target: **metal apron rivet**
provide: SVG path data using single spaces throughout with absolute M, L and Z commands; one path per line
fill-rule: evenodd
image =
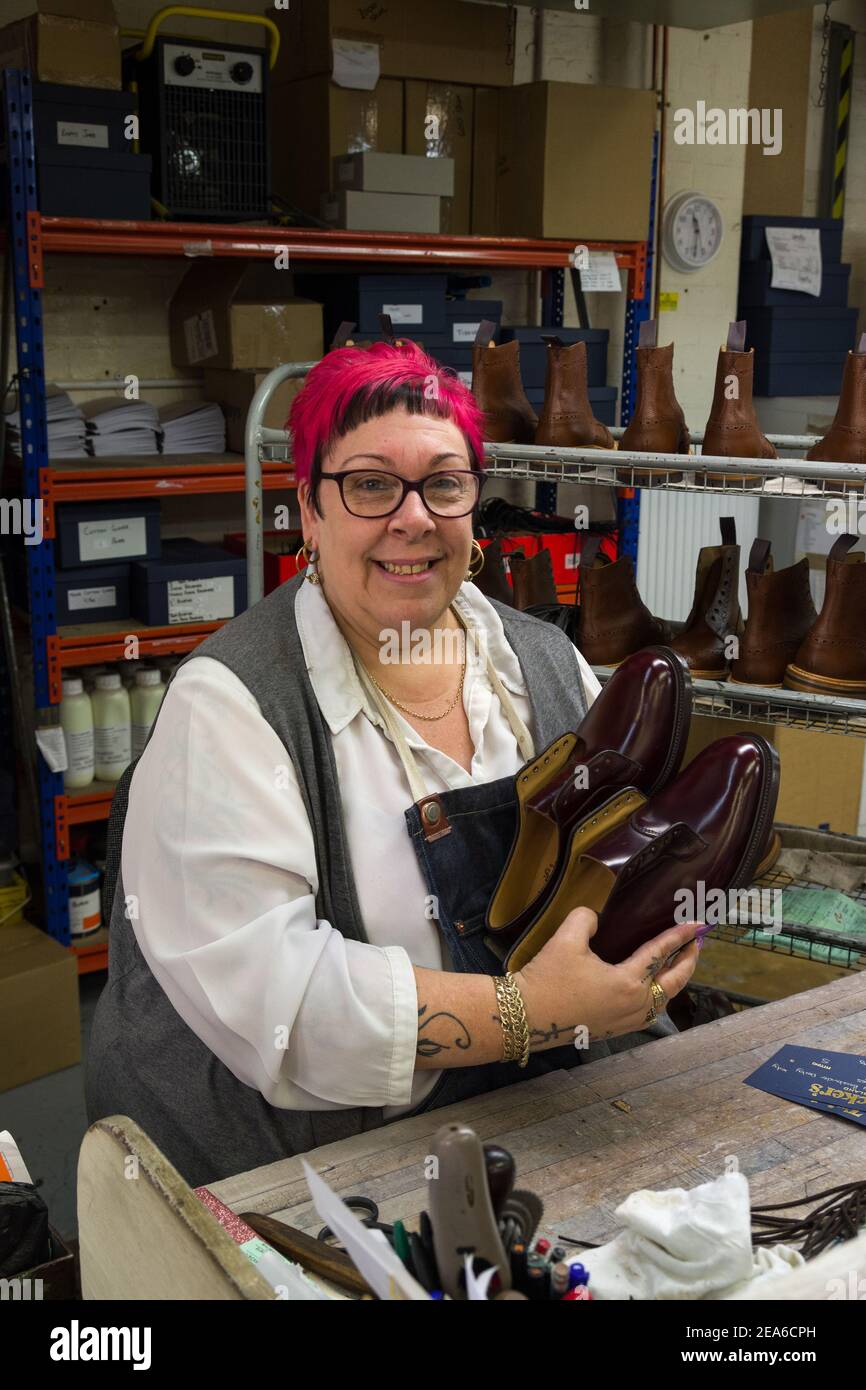
M 439 821 L 441 817 L 441 810 L 437 802 L 433 802 L 426 805 L 423 812 L 424 818 L 429 824 L 436 825 Z

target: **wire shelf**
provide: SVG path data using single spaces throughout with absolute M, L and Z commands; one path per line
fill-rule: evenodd
M 862 936 L 788 922 L 784 919 L 784 890 L 794 888 L 833 892 L 824 885 L 794 876 L 777 866 L 762 877 L 752 888 L 769 892 L 781 891 L 782 922 L 780 926 L 761 920 L 760 903 L 755 901 L 756 914 L 744 913 L 742 920 L 715 928 L 709 937 L 795 958 L 855 971 L 866 970 L 866 930 Z M 844 893 L 866 909 L 866 888 Z M 764 906 L 769 908 L 773 900 L 765 899 Z
M 857 494 L 866 490 L 866 465 L 815 462 L 793 457 L 760 460 L 699 454 L 681 455 L 616 450 L 555 448 L 531 445 L 487 444 L 485 448 L 486 472 L 492 477 L 552 484 L 573 483 L 638 488 L 650 486 L 674 491 L 705 492 L 760 497 L 824 498 L 857 502 Z M 804 452 L 818 441 L 818 436 L 770 435 L 770 442 L 785 452 Z M 623 429 L 612 429 L 613 437 L 622 437 Z M 692 435 L 693 443 L 700 443 L 703 435 Z
M 727 719 L 740 723 L 758 723 L 803 729 L 815 729 L 830 733 L 866 738 L 866 700 L 846 699 L 779 689 L 742 685 L 692 678 L 693 714 L 701 716 Z M 611 676 L 614 668 L 594 665 L 593 670 L 603 685 Z

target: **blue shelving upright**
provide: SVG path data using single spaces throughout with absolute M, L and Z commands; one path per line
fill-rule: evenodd
M 40 470 L 48 466 L 43 334 L 41 242 L 37 212 L 36 162 L 32 114 L 32 86 L 30 72 L 5 68 L 3 75 L 3 99 L 6 135 L 8 188 L 7 209 L 7 247 L 12 258 L 14 311 L 21 428 L 24 499 L 40 502 Z M 44 903 L 44 921 L 47 932 L 64 946 L 70 945 L 67 866 L 56 854 L 55 798 L 63 794 L 63 775 L 52 773 L 41 754 L 37 755 Z M 56 633 L 53 540 L 43 538 L 40 544 L 25 546 L 34 675 L 36 713 L 51 710 L 46 641 Z

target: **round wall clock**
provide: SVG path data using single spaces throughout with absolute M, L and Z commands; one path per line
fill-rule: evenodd
M 715 201 L 706 195 L 695 192 L 675 194 L 668 202 L 663 213 L 661 248 L 665 259 L 672 268 L 682 272 L 694 272 L 702 269 L 714 259 L 720 248 L 724 231 L 721 211 Z

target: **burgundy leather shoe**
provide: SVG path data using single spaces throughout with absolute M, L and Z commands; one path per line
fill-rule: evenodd
M 583 905 L 599 913 L 599 927 L 591 943 L 593 951 L 608 963 L 620 963 L 646 942 L 674 925 L 684 890 L 691 893 L 694 906 L 712 891 L 747 887 L 754 879 L 771 834 L 778 793 L 779 758 L 772 746 L 762 737 L 738 733 L 715 742 L 700 753 L 678 777 L 650 800 L 632 789 L 617 794 L 577 826 L 572 835 L 558 892 L 508 954 L 507 969 L 520 970 L 547 942 L 570 911 Z
M 548 899 L 558 891 L 573 828 L 620 788 L 636 788 L 647 797 L 662 789 L 678 772 L 687 743 L 691 712 L 691 683 L 686 666 L 674 653 L 662 647 L 643 649 L 622 662 L 602 690 L 574 733 L 564 734 L 516 775 L 519 821 L 511 851 L 488 908 L 487 930 L 510 946 L 539 915 Z

